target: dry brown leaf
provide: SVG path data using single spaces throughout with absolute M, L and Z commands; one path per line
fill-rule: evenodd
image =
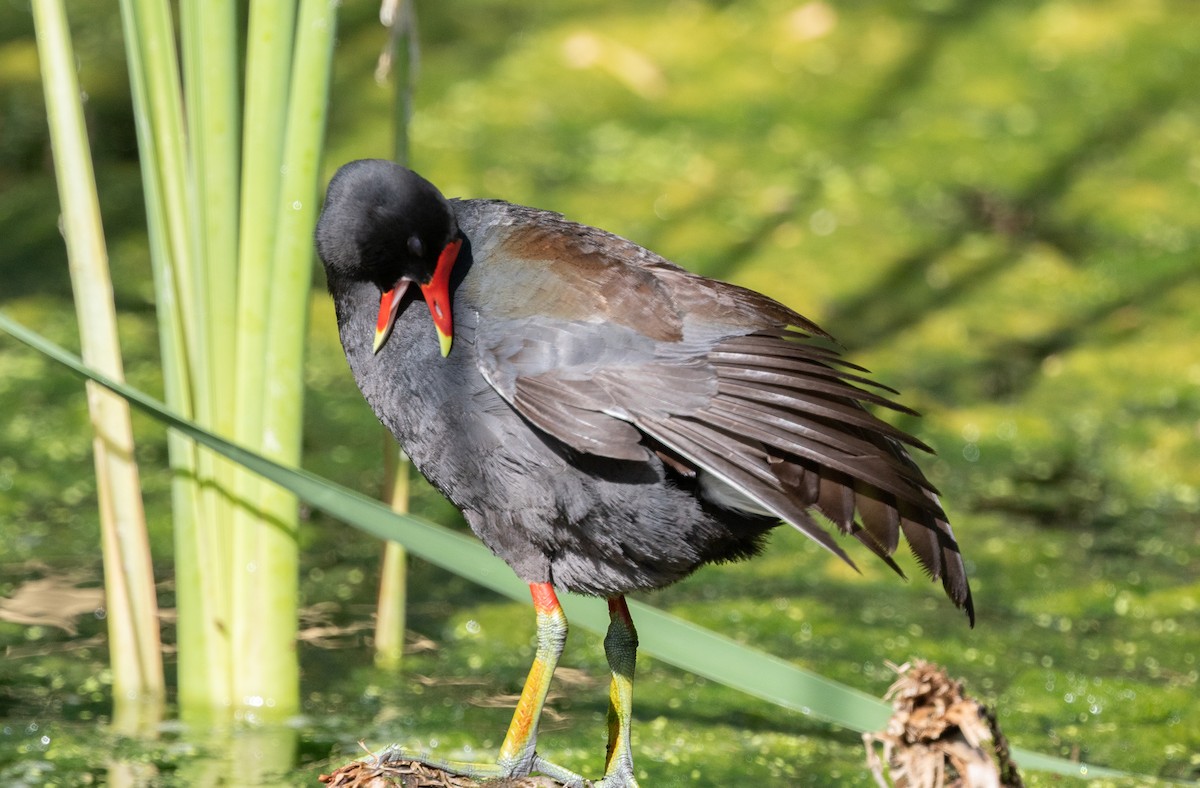
M 28 626 L 50 626 L 58 628 L 71 635 L 79 633 L 73 619 L 86 614 L 93 614 L 104 606 L 104 590 L 98 587 L 79 587 L 73 579 L 66 575 L 56 575 L 28 581 L 17 588 L 11 597 L 0 599 L 0 620 Z
M 951 679 L 939 666 L 919 660 L 902 666 L 889 665 L 900 675 L 885 697 L 892 700 L 894 712 L 884 732 L 864 734 L 868 764 L 880 787 L 911 788 L 1014 788 L 1022 785 L 1015 767 L 1007 758 L 1007 744 L 987 709 L 964 693 L 961 682 Z M 876 751 L 876 743 L 882 746 L 883 758 Z M 992 757 L 993 749 L 997 752 L 999 764 Z

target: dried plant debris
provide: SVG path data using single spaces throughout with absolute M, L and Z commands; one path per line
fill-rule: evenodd
M 341 766 L 331 774 L 321 774 L 320 781 L 331 788 L 562 788 L 562 783 L 547 777 L 533 776 L 523 778 L 478 780 L 407 758 L 397 749 L 389 748 L 379 754 Z
M 888 664 L 900 675 L 885 697 L 893 702 L 894 711 L 885 732 L 864 734 L 868 763 L 878 784 L 884 788 L 1019 788 L 1022 783 L 1015 766 L 1009 758 L 1007 742 L 997 727 L 994 714 L 980 703 L 964 694 L 961 682 L 953 680 L 939 666 L 919 660 L 899 666 Z M 879 757 L 876 745 L 882 745 L 883 758 Z
M 0 597 L 0 620 L 26 626 L 52 626 L 60 629 L 72 636 L 79 634 L 75 619 L 86 614 L 93 614 L 104 607 L 104 589 L 99 587 L 83 587 L 79 585 L 80 579 L 72 574 L 60 574 L 27 581 L 15 589 L 11 597 L 6 598 Z

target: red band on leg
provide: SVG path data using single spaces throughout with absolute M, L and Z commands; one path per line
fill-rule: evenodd
M 551 613 L 561 610 L 561 606 L 555 592 L 552 584 L 548 582 L 542 583 L 530 583 L 530 590 L 535 610 L 540 613 Z
M 610 617 L 619 617 L 624 625 L 629 629 L 633 628 L 632 618 L 624 595 L 613 597 L 607 599 Z

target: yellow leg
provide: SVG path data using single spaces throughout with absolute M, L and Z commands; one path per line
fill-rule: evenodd
M 571 788 L 587 788 L 594 785 L 574 772 L 544 760 L 535 753 L 538 726 L 552 677 L 565 643 L 568 627 L 564 612 L 550 583 L 534 583 L 530 587 L 537 618 L 537 645 L 534 660 L 500 751 L 497 764 L 475 764 L 435 759 L 425 755 L 414 755 L 397 748 L 390 748 L 370 760 L 374 764 L 406 760 L 414 760 L 458 774 L 481 780 L 520 778 L 537 771 Z M 598 785 L 610 788 L 637 788 L 632 779 L 631 763 L 627 755 L 617 759 L 609 758 L 609 771 L 616 775 L 615 781 L 607 775 Z M 622 746 L 628 753 L 628 711 L 624 715 Z M 628 710 L 631 684 L 618 707 Z M 618 763 L 628 763 L 629 781 L 622 778 L 625 773 Z M 633 656 L 630 650 L 628 675 L 631 681 Z M 632 635 L 631 622 L 626 630 Z
M 611 670 L 610 699 L 608 718 L 608 740 L 605 775 L 597 784 L 598 788 L 637 788 L 638 784 L 634 775 L 630 735 L 631 729 L 632 694 L 638 639 L 624 596 L 609 598 L 610 625 L 604 642 L 606 655 Z
M 553 674 L 565 643 L 569 626 L 551 583 L 530 584 L 537 620 L 537 643 L 535 657 L 499 754 L 499 766 L 504 773 L 515 775 L 528 774 L 534 763 L 538 725 Z

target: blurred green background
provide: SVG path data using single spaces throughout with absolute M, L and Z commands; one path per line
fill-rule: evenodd
M 996 710 L 1014 745 L 1166 778 L 1200 779 L 1200 239 L 1200 5 L 1188 0 L 833 2 L 471 2 L 419 4 L 422 60 L 413 131 L 413 165 L 449 195 L 497 197 L 556 210 L 628 237 L 692 269 L 764 291 L 816 320 L 925 417 L 902 422 L 940 452 L 922 463 L 943 493 L 973 577 L 979 621 L 974 631 L 905 556 L 909 584 L 865 559 L 860 577 L 792 532 L 779 531 L 762 560 L 706 570 L 646 601 L 879 696 L 894 678 L 884 661 L 937 660 Z M 422 564 L 412 570 L 409 625 L 416 648 L 401 677 L 376 673 L 364 643 L 380 549 L 370 538 L 315 514 L 304 525 L 304 723 L 296 783 L 355 755 L 359 738 L 482 756 L 497 746 L 531 653 L 529 611 Z M 89 428 L 80 382 L 0 336 L 0 597 L 46 574 L 96 586 L 100 570 Z M 647 785 L 870 784 L 858 737 L 645 660 L 639 667 L 633 743 Z M 78 347 L 29 8 L 16 1 L 0 5 L 0 309 L 65 346 Z M 103 621 L 86 614 L 74 631 L 0 620 L 0 775 L 12 784 L 34 764 L 99 779 L 112 746 L 94 725 L 108 713 Z M 140 181 L 120 29 L 113 4 L 71 4 L 130 382 L 154 394 L 161 391 Z M 329 300 L 317 289 L 311 310 L 305 467 L 368 493 L 382 487 L 382 435 L 344 367 Z M 343 8 L 325 172 L 352 158 L 390 155 L 391 92 L 371 76 L 385 39 L 373 2 L 347 2 Z M 550 759 L 596 774 L 602 764 L 605 667 L 598 636 L 573 632 L 542 745 Z M 134 416 L 164 607 L 171 607 L 168 477 L 162 429 Z M 163 784 L 186 784 L 204 749 L 169 737 L 151 754 Z M 445 523 L 458 517 L 434 492 L 419 490 L 415 510 Z

